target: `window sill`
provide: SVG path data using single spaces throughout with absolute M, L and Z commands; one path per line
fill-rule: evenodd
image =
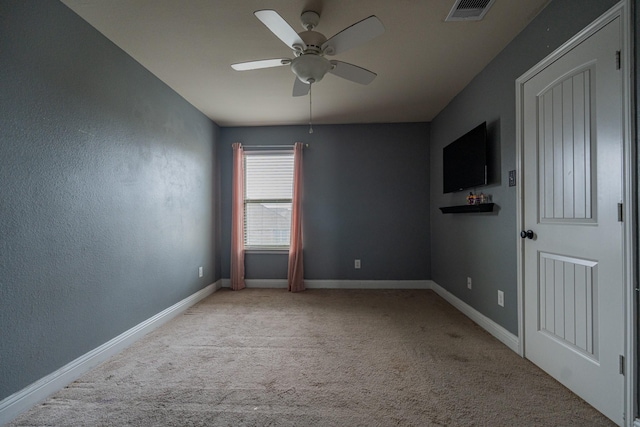
M 255 254 L 285 254 L 285 255 L 289 253 L 289 249 L 287 248 L 272 248 L 274 249 L 266 248 L 246 248 L 244 253 Z

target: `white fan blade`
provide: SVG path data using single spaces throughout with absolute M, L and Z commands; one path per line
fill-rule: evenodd
M 302 51 L 306 49 L 306 46 L 304 42 L 292 27 L 274 10 L 259 10 L 253 13 L 269 30 L 288 46 L 293 49 Z
M 327 40 L 322 46 L 323 51 L 328 55 L 335 55 L 369 41 L 384 33 L 385 29 L 382 23 L 376 16 L 373 15 L 348 27 Z
M 377 74 L 365 69 L 352 64 L 334 60 L 330 63 L 335 66 L 328 72 L 330 73 L 351 81 L 365 85 L 370 83 L 376 78 Z
M 293 96 L 296 97 L 300 96 L 304 96 L 308 94 L 310 90 L 310 84 L 305 83 L 300 80 L 300 79 L 296 77 L 295 80 L 293 88 Z
M 240 71 L 260 69 L 267 68 L 275 67 L 290 64 L 291 60 L 287 58 L 277 58 L 275 59 L 269 59 L 245 62 L 232 64 L 231 67 L 235 70 Z

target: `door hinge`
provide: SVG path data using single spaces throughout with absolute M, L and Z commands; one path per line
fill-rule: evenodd
M 617 51 L 616 52 L 616 69 L 619 70 L 621 69 L 621 51 L 619 50 Z
M 620 355 L 619 358 L 619 373 L 624 376 L 625 374 L 625 366 L 624 368 L 625 357 L 622 355 Z
M 623 203 L 618 203 L 618 220 L 619 222 L 623 222 Z

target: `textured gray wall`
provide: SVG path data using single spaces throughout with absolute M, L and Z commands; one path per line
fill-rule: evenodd
M 431 122 L 431 183 L 432 277 L 434 281 L 456 296 L 513 333 L 517 335 L 517 292 L 516 249 L 519 237 L 516 227 L 516 187 L 508 187 L 508 170 L 515 170 L 515 80 L 521 75 L 615 4 L 616 0 L 554 0 Z M 438 207 L 465 203 L 465 193 L 442 194 L 442 148 L 484 120 L 490 125 L 491 157 L 494 167 L 492 183 L 481 191 L 491 194 L 498 208 L 494 214 L 441 214 Z M 497 292 L 500 288 L 505 294 L 505 308 L 497 306 Z M 466 286 L 466 276 L 473 278 L 473 290 L 469 291 Z
M 218 127 L 57 0 L 1 0 L 0 7 L 0 395 L 1 400 L 213 282 L 219 266 L 215 262 L 215 143 Z M 197 266 L 204 266 L 205 278 L 198 279 Z
M 232 142 L 240 142 L 246 145 L 291 145 L 297 141 L 311 144 L 304 152 L 305 199 L 304 204 L 304 257 L 306 279 L 360 280 L 417 280 L 430 278 L 429 193 L 429 125 L 425 123 L 407 124 L 335 125 L 314 126 L 314 133 L 310 135 L 307 126 L 286 126 L 243 128 L 222 128 L 219 149 L 221 168 L 222 243 L 221 248 L 222 277 L 229 277 L 229 257 L 230 201 Z M 246 254 L 246 277 L 256 279 L 285 279 L 287 275 L 287 255 Z M 362 260 L 362 269 L 355 270 L 353 261 L 357 258 Z
M 634 70 L 633 68 L 635 87 L 635 93 L 633 99 L 633 106 L 635 110 L 636 117 L 635 122 L 635 146 L 637 151 L 640 147 L 640 108 L 637 106 L 640 99 L 640 0 L 634 0 L 629 3 L 631 3 L 633 8 L 633 24 L 634 28 L 633 39 L 633 44 L 635 48 L 634 52 Z M 636 254 L 640 249 L 640 227 L 636 227 L 636 240 L 635 244 Z M 636 155 L 636 177 L 640 182 L 640 156 Z M 638 181 L 636 191 L 636 200 L 640 200 L 640 183 Z M 640 206 L 636 205 L 636 216 L 640 219 Z M 638 407 L 640 407 L 640 392 L 637 396 L 638 402 Z M 636 266 L 636 274 L 639 274 L 640 270 L 639 266 Z M 640 371 L 637 376 L 640 378 Z

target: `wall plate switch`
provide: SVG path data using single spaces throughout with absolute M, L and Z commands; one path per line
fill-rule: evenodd
M 504 307 L 504 292 L 500 290 L 498 290 L 498 305 L 502 307 Z
M 355 259 L 354 266 L 355 269 L 360 269 L 361 267 L 361 260 L 359 259 Z
M 203 268 L 201 265 L 198 269 L 198 275 L 199 275 L 198 277 L 202 278 L 203 276 Z
M 472 279 L 469 277 L 467 277 L 467 287 L 468 289 L 472 289 Z

